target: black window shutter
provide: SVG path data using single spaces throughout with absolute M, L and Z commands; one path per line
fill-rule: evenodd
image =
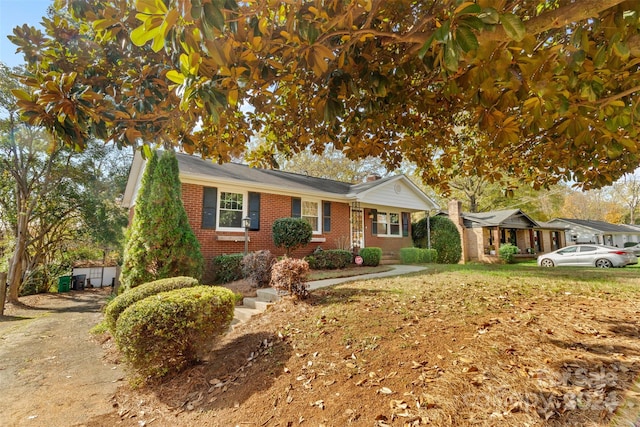
M 217 204 L 217 188 L 213 187 L 203 187 L 203 198 L 202 221 L 201 228 L 206 229 L 215 229 L 216 224 Z
M 407 237 L 409 236 L 409 232 L 410 214 L 406 212 L 402 212 L 402 233 L 403 237 Z
M 292 198 L 292 211 L 291 216 L 295 218 L 301 218 L 301 199 L 299 198 Z
M 249 192 L 248 196 L 249 200 L 249 216 L 251 219 L 249 230 L 256 231 L 260 230 L 260 193 Z
M 327 233 L 331 231 L 331 202 L 329 202 L 325 201 L 324 203 L 323 201 L 323 233 Z
M 377 210 L 375 209 L 371 209 L 372 219 L 372 234 L 374 234 L 374 235 L 378 233 L 377 212 Z

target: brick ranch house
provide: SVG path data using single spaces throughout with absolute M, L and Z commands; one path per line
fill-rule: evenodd
M 182 190 L 182 199 L 192 228 L 200 243 L 202 253 L 208 265 L 214 256 L 244 252 L 245 234 L 242 218 L 248 217 L 252 220 L 248 231 L 249 251 L 267 249 L 276 255 L 284 255 L 284 249 L 274 247 L 271 230 L 274 220 L 284 217 L 303 217 L 312 224 L 313 236 L 310 244 L 292 254 L 299 257 L 310 254 L 317 248 L 351 250 L 364 247 L 380 247 L 387 256 L 396 254 L 400 248 L 413 246 L 410 227 L 412 213 L 439 209 L 438 205 L 404 175 L 368 178 L 366 182 L 353 184 L 280 171 L 255 168 L 235 163 L 219 164 L 190 155 L 176 153 Z M 137 151 L 132 165 L 122 203 L 132 213 L 145 164 L 141 154 Z

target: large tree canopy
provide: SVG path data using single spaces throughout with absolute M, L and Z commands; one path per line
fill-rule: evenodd
M 566 178 L 592 188 L 608 184 L 640 165 L 638 133 L 640 108 L 640 2 L 617 0 L 348 0 L 282 1 L 277 0 L 57 0 L 42 33 L 26 26 L 15 28 L 13 40 L 24 53 L 30 73 L 24 82 L 38 90 L 32 95 L 17 91 L 22 110 L 31 123 L 44 125 L 68 143 L 81 146 L 91 134 L 126 146 L 148 141 L 164 143 L 223 162 L 240 153 L 253 132 L 274 135 L 270 143 L 296 153 L 307 147 L 319 154 L 329 142 L 353 159 L 376 156 L 393 169 L 404 159 L 417 163 L 425 182 L 438 185 L 444 174 L 480 175 L 499 180 L 499 169 L 538 188 Z M 474 139 L 456 137 L 459 127 L 477 128 Z

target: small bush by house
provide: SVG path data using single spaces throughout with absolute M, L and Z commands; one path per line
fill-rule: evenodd
M 498 253 L 500 259 L 509 264 L 514 263 L 515 261 L 515 256 L 519 251 L 518 247 L 508 243 L 509 244 L 504 244 L 500 246 Z
M 204 350 L 209 347 L 215 336 L 227 330 L 233 318 L 234 313 L 235 295 L 231 290 L 222 287 L 204 286 L 196 286 L 161 293 L 148 297 L 129 306 L 118 318 L 115 336 L 116 342 L 126 361 L 141 378 L 158 378 L 177 371 L 198 360 Z
M 312 255 L 305 257 L 305 260 L 308 262 L 311 269 L 342 269 L 352 263 L 353 254 L 347 250 L 331 249 L 333 250 L 323 250 L 317 251 Z
M 242 273 L 243 277 L 250 281 L 252 285 L 258 288 L 261 288 L 269 286 L 273 264 L 277 261 L 275 257 L 269 250 L 263 250 L 251 253 L 250 253 L 243 257 L 241 265 L 242 265 Z
M 311 225 L 305 220 L 301 218 L 279 218 L 274 221 L 272 228 L 272 234 L 274 243 L 276 247 L 284 247 L 287 255 L 296 249 L 307 244 L 311 241 L 313 231 Z
M 231 254 L 227 255 L 225 254 L 213 258 L 213 270 L 215 277 L 215 282 L 223 284 L 231 282 L 243 278 L 242 267 L 242 261 L 244 257 L 244 254 Z
M 306 260 L 289 258 L 285 257 L 273 265 L 271 283 L 272 287 L 280 291 L 288 292 L 295 297 L 302 298 L 306 297 L 308 293 L 307 289 L 308 285 L 306 282 L 307 275 L 309 271 L 309 266 Z
M 432 263 L 436 261 L 437 257 L 437 251 L 434 249 L 428 249 L 412 247 L 413 248 L 401 248 L 399 252 L 400 259 L 403 264 L 413 264 Z
M 363 260 L 363 265 L 368 266 L 379 266 L 382 256 L 382 249 L 378 247 L 367 247 L 365 248 L 361 248 L 359 252 L 359 256 L 361 256 Z
M 190 277 L 180 276 L 177 277 L 162 279 L 146 283 L 136 287 L 127 290 L 109 302 L 105 309 L 105 319 L 110 330 L 115 333 L 117 319 L 125 309 L 136 302 L 153 295 L 163 292 L 179 289 L 197 286 L 199 283 L 197 279 Z

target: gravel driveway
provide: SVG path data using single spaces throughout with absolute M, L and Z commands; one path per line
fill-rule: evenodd
M 0 385 L 3 394 L 0 400 L 0 426 L 66 426 L 83 425 L 93 418 L 114 411 L 111 399 L 124 376 L 121 366 L 105 361 L 103 348 L 89 333 L 90 329 L 102 319 L 101 307 L 109 294 L 110 288 L 31 296 L 20 299 L 26 305 L 22 307 L 8 306 L 4 317 L 0 317 Z

